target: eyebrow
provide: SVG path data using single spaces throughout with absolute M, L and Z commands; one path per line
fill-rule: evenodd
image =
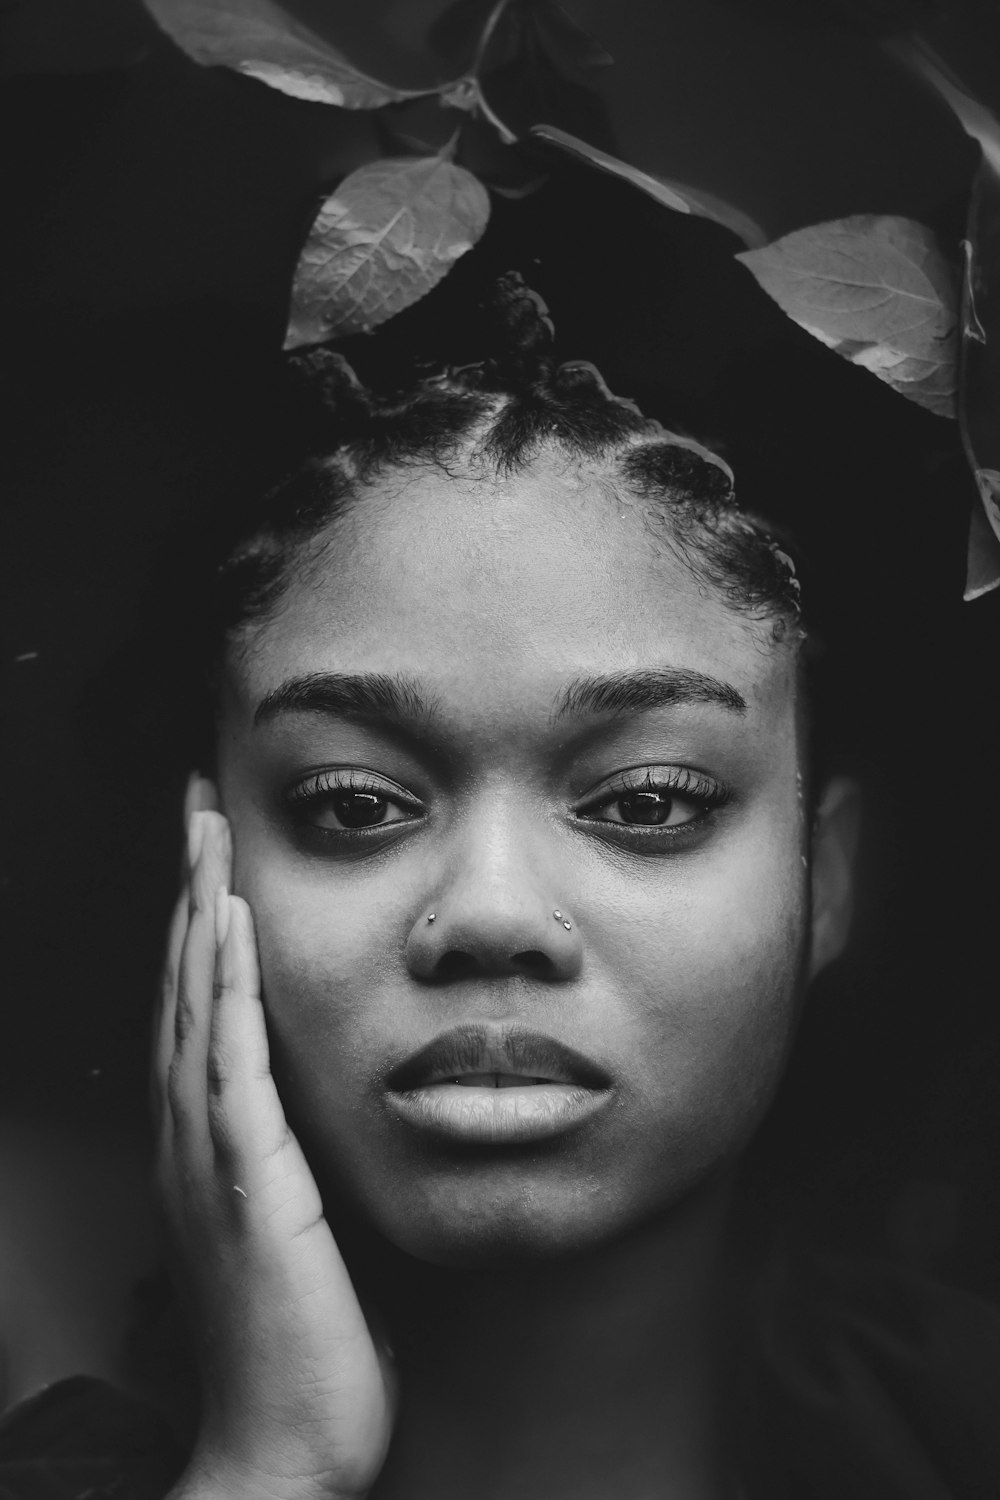
M 354 674 L 316 672 L 288 679 L 262 699 L 254 713 L 254 728 L 284 713 L 308 713 L 351 718 L 380 718 L 402 723 L 433 719 L 436 706 L 423 695 L 413 681 L 399 674 L 362 673 Z
M 355 674 L 315 672 L 291 678 L 264 696 L 254 713 L 255 728 L 285 713 L 308 713 L 349 718 L 386 719 L 402 724 L 433 720 L 438 709 L 413 680 L 400 674 L 361 673 Z M 732 685 L 693 669 L 669 667 L 618 672 L 575 679 L 557 698 L 552 716 L 617 715 L 674 705 L 713 704 L 739 714 L 747 713 L 746 699 Z
M 739 714 L 747 713 L 747 701 L 734 686 L 699 671 L 683 668 L 665 667 L 658 669 L 645 669 L 578 678 L 561 695 L 554 713 L 555 718 L 571 715 L 616 715 L 669 706 L 693 704 L 712 704 Z

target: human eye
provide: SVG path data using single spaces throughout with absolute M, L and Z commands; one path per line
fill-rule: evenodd
M 716 779 L 687 767 L 662 766 L 637 768 L 623 772 L 601 787 L 577 808 L 577 816 L 583 820 L 621 829 L 625 834 L 642 838 L 689 836 L 707 821 L 712 811 L 724 805 L 730 798 L 729 789 Z
M 401 787 L 373 773 L 353 767 L 331 767 L 312 773 L 293 785 L 286 794 L 286 800 L 294 820 L 300 828 L 328 838 L 345 840 L 370 837 L 389 827 L 414 822 L 422 816 L 422 805 Z

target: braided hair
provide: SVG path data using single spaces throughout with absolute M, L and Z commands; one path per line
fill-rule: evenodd
M 219 572 L 217 629 L 224 639 L 268 615 L 279 600 L 300 551 L 383 476 L 429 465 L 504 479 L 525 469 L 547 445 L 598 467 L 617 492 L 643 502 L 651 524 L 700 581 L 735 610 L 768 623 L 776 640 L 801 632 L 799 584 L 788 552 L 762 521 L 737 509 L 732 472 L 723 459 L 693 439 L 667 431 L 627 400 L 612 395 L 593 366 L 583 362 L 556 363 L 552 354 L 552 326 L 543 303 L 515 273 L 501 279 L 493 306 L 499 352 L 477 364 L 425 371 L 405 390 L 378 394 L 366 388 L 340 354 L 322 348 L 292 359 L 293 371 L 308 415 L 303 455 L 251 513 Z

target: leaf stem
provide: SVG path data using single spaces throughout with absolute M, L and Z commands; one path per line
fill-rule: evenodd
M 517 143 L 518 135 L 508 127 L 490 106 L 477 79 L 470 80 L 475 87 L 476 108 L 483 118 L 487 120 L 496 130 L 503 144 L 508 146 Z
M 460 124 L 448 140 L 444 142 L 436 154 L 437 159 L 450 162 L 454 160 L 458 144 L 464 128 L 464 124 Z
M 495 129 L 504 145 L 516 144 L 518 137 L 493 110 L 486 99 L 480 83 L 480 71 L 492 37 L 509 0 L 497 0 L 487 18 L 478 40 L 474 56 L 467 71 L 460 77 L 433 90 L 443 105 L 466 110 L 487 120 Z M 439 155 L 453 151 L 457 133 Z
M 472 80 L 478 82 L 480 69 L 497 26 L 503 13 L 509 4 L 509 0 L 497 0 L 487 18 L 480 36 L 474 56 L 467 75 Z
M 885 44 L 886 50 L 912 72 L 923 78 L 950 107 L 967 133 L 979 142 L 984 155 L 996 173 L 1000 176 L 1000 122 L 993 111 L 977 97 L 952 65 L 939 55 L 918 32 L 904 39 L 897 39 Z

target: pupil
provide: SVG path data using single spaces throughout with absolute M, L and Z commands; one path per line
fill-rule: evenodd
M 386 799 L 373 793 L 363 792 L 343 792 L 334 797 L 333 803 L 336 816 L 343 825 L 350 828 L 370 826 L 379 823 L 385 815 L 387 804 Z
M 622 817 L 625 822 L 632 824 L 656 825 L 665 823 L 670 815 L 672 799 L 669 794 L 657 791 L 636 791 L 620 799 L 619 806 Z

